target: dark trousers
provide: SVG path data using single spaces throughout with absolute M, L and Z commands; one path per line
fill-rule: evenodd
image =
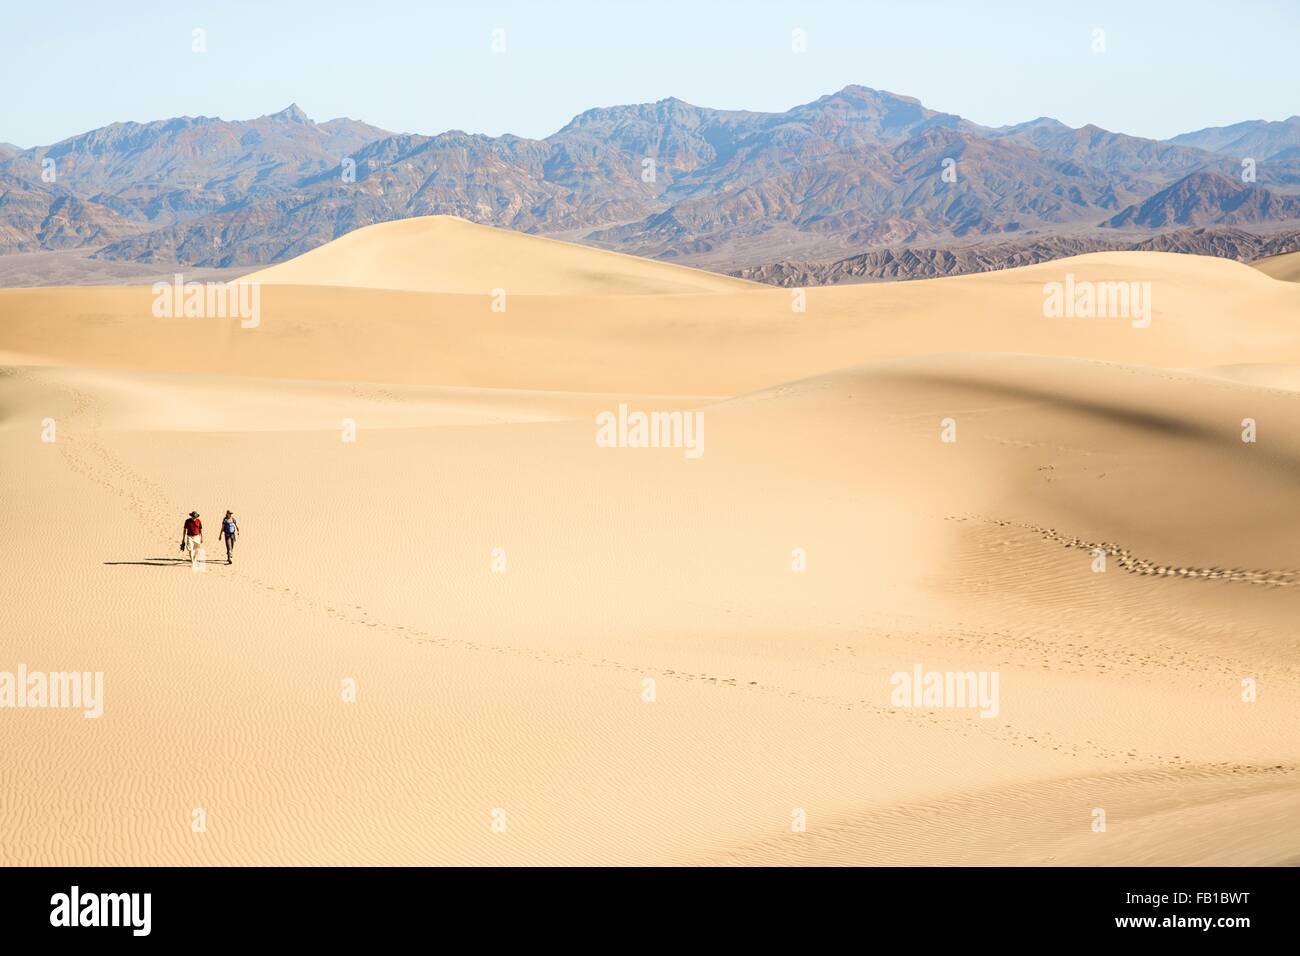
M 235 537 L 226 535 L 224 537 L 228 562 L 232 560 L 233 550 L 235 543 Z

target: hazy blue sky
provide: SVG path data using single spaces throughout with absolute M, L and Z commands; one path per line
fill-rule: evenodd
M 1090 121 L 1109 129 L 1161 138 L 1189 130 L 1256 118 L 1281 119 L 1300 112 L 1300 0 L 1065 2 L 1054 0 L 892 0 L 888 2 L 768 2 L 764 0 L 605 2 L 300 2 L 265 3 L 122 0 L 118 2 L 6 3 L 0 45 L 4 105 L 0 112 L 0 140 L 28 146 L 51 142 L 117 120 L 148 120 L 180 115 L 213 115 L 235 120 L 270 113 L 295 100 L 315 120 L 349 115 L 397 131 L 433 133 L 452 128 L 495 134 L 548 135 L 586 107 L 678 97 L 699 105 L 779 111 L 855 83 L 919 97 L 927 105 L 994 126 L 1050 114 L 1076 127 Z M 206 29 L 207 53 L 191 52 L 193 29 Z M 792 53 L 791 30 L 806 31 L 807 53 Z M 506 53 L 491 52 L 491 32 L 505 29 Z M 1095 28 L 1105 30 L 1105 53 L 1091 52 Z

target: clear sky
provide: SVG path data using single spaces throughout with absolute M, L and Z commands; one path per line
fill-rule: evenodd
M 545 137 L 587 107 L 680 98 L 699 105 L 779 111 L 855 83 L 919 97 L 926 105 L 994 126 L 1050 115 L 1076 126 L 1091 122 L 1112 130 L 1160 138 L 1207 126 L 1300 114 L 1300 0 L 931 0 L 772 2 L 768 0 L 463 2 L 384 0 L 249 3 L 238 0 L 126 0 L 70 3 L 7 2 L 0 34 L 0 77 L 4 80 L 0 140 L 27 146 L 46 144 L 115 121 L 203 115 L 240 119 L 271 113 L 295 101 L 315 120 L 349 115 L 395 131 L 433 133 L 449 129 Z M 206 53 L 192 52 L 194 29 L 205 30 Z M 792 52 L 794 29 L 805 31 L 806 53 Z M 505 53 L 492 52 L 494 29 L 504 29 Z M 1093 52 L 1096 29 L 1104 30 L 1105 52 Z

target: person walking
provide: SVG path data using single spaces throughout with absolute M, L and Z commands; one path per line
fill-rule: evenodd
M 191 563 L 192 568 L 195 567 L 203 544 L 202 533 L 202 524 L 198 512 L 192 511 L 184 522 L 183 533 L 180 549 L 183 553 L 187 553 Z
M 231 510 L 227 510 L 222 522 L 221 536 L 225 542 L 227 557 L 227 565 L 231 564 L 233 557 L 233 550 L 238 532 L 237 522 Z

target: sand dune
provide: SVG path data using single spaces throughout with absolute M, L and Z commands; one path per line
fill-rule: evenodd
M 1300 252 L 1294 252 L 1265 258 L 1251 263 L 1254 268 L 1275 279 L 1294 282 L 1300 282 Z
M 1158 253 L 1106 253 L 1076 257 L 1023 269 L 930 281 L 807 289 L 802 313 L 790 290 L 776 289 L 695 295 L 604 297 L 557 295 L 510 295 L 505 313 L 493 313 L 491 295 L 450 295 L 331 287 L 269 286 L 262 289 L 260 325 L 245 329 L 234 319 L 154 318 L 149 288 L 0 290 L 5 336 L 0 348 L 82 366 L 232 374 L 265 377 L 605 392 L 737 394 L 855 362 L 916 353 L 973 351 L 1022 352 L 1181 368 L 1254 363 L 1300 363 L 1300 285 L 1276 282 L 1247 266 L 1226 260 Z M 1045 318 L 1043 286 L 1071 275 L 1094 282 L 1151 283 L 1151 323 L 1135 329 L 1129 319 Z
M 723 292 L 760 288 L 745 280 L 476 224 L 453 216 L 424 216 L 364 227 L 294 259 L 248 275 L 245 280 L 264 284 L 338 286 L 490 296 L 496 288 L 510 295 L 623 295 Z
M 0 711 L 0 863 L 850 863 L 1201 864 L 1284 863 L 1300 857 L 1298 638 L 1300 399 L 1287 385 L 1300 362 L 1299 289 L 1234 262 L 1159 254 L 1108 254 L 959 279 L 809 290 L 801 313 L 788 290 L 732 288 L 617 296 L 560 282 L 489 313 L 486 294 L 289 285 L 263 289 L 261 325 L 152 318 L 149 289 L 0 291 L 0 490 L 22 563 L 0 578 L 9 620 L 1 665 L 103 670 L 105 716 L 91 721 L 59 711 Z M 1044 317 L 1043 285 L 1075 280 L 1152 282 L 1152 323 Z M 618 408 L 703 411 L 703 451 L 598 447 L 595 416 Z M 998 713 L 895 703 L 889 679 L 914 667 L 999 674 Z M 192 573 L 176 552 L 180 515 L 197 507 L 211 526 L 231 506 L 245 528 L 235 562 Z M 383 278 L 402 287 L 421 267 L 415 253 Z M 357 702 L 341 701 L 343 680 L 356 680 Z M 207 832 L 192 831 L 193 808 L 205 810 Z M 564 282 L 605 261 L 593 253 Z

